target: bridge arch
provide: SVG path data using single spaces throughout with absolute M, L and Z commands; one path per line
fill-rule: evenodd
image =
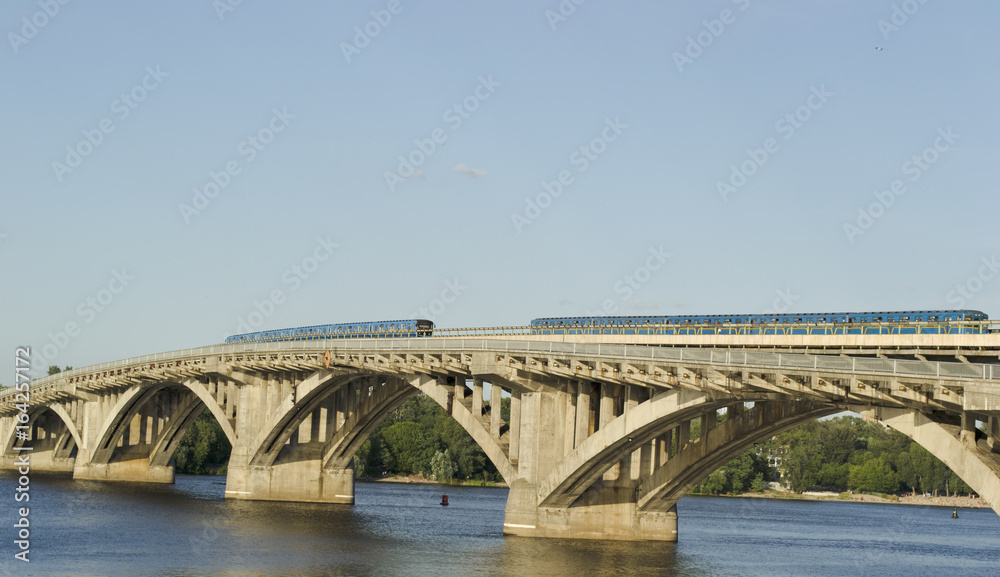
M 119 394 L 110 397 L 94 408 L 100 410 L 101 422 L 89 445 L 74 465 L 74 477 L 84 479 L 108 479 L 172 483 L 174 478 L 173 458 L 180 441 L 202 412 L 209 410 L 231 443 L 235 447 L 236 437 L 232 421 L 227 418 L 219 399 L 213 398 L 205 383 L 198 379 L 187 378 L 134 384 Z
M 46 411 L 50 411 L 59 417 L 73 441 L 75 447 L 79 448 L 83 446 L 82 440 L 76 425 L 65 407 L 59 404 L 51 404 L 49 405 L 42 405 L 34 408 L 29 413 L 28 427 L 33 425 L 39 417 L 43 415 Z M 4 455 L 10 455 L 18 440 L 16 435 L 17 431 L 16 427 L 13 427 L 7 431 L 3 441 Z
M 880 421 L 910 438 L 940 460 L 991 505 L 994 511 L 1000 514 L 1000 456 L 984 442 L 977 442 L 974 429 L 964 431 L 958 426 L 945 424 L 919 411 L 888 408 L 865 408 L 863 414 L 873 415 Z
M 321 471 L 340 471 L 352 468 L 355 453 L 389 415 L 412 397 L 424 392 L 454 418 L 481 448 L 506 481 L 512 480 L 514 468 L 501 445 L 461 401 L 455 402 L 456 384 L 445 379 L 385 372 L 324 370 L 311 375 L 295 386 L 280 402 L 280 407 L 261 430 L 252 446 L 248 465 L 253 468 L 271 467 L 293 460 L 312 460 L 318 457 L 314 452 L 300 450 L 290 442 L 303 425 L 311 420 L 318 423 L 317 412 L 326 409 L 328 421 L 336 413 L 336 423 L 326 429 L 336 429 L 324 438 L 318 455 Z M 459 379 L 461 388 L 465 388 L 464 379 Z

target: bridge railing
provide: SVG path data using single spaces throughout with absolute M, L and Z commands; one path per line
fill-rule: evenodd
M 346 339 L 217 345 L 142 356 L 75 369 L 34 380 L 31 387 L 34 393 L 43 392 L 67 378 L 109 372 L 128 367 L 148 365 L 152 368 L 169 368 L 169 364 L 190 358 L 298 351 L 307 352 L 321 351 L 428 352 L 451 350 L 539 354 L 557 354 L 608 357 L 639 361 L 669 361 L 695 364 L 838 371 L 883 375 L 976 379 L 1000 381 L 1000 365 L 798 354 L 759 352 L 741 350 L 699 349 L 599 343 L 573 343 L 545 341 L 493 340 L 486 338 L 431 338 L 404 339 Z M 0 400 L 16 393 L 9 387 L 0 394 Z

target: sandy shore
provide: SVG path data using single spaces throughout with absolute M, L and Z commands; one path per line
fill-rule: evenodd
M 907 495 L 884 498 L 875 495 L 861 494 L 850 494 L 848 498 L 841 498 L 841 494 L 835 493 L 809 493 L 798 494 L 791 492 L 768 491 L 764 493 L 746 493 L 735 495 L 721 495 L 719 496 L 754 498 L 848 502 L 931 506 L 969 508 L 992 508 L 989 503 L 978 497 L 962 497 L 958 496 L 946 497 L 926 497 L 921 495 L 911 496 Z M 371 482 L 441 484 L 419 476 L 396 476 L 381 478 L 365 478 L 360 480 Z M 498 482 L 485 486 L 494 487 L 507 487 L 506 483 Z M 466 484 L 465 486 L 479 486 L 476 484 Z
M 884 498 L 875 495 L 861 494 L 850 494 L 848 498 L 841 498 L 840 494 L 831 494 L 811 493 L 798 494 L 790 492 L 783 492 L 769 491 L 765 493 L 746 493 L 733 496 L 755 498 L 766 498 L 796 500 L 808 500 L 873 503 L 968 508 L 992 508 L 989 503 L 978 497 L 963 497 L 959 496 L 945 497 L 926 497 L 921 495 L 911 496 L 891 496 Z

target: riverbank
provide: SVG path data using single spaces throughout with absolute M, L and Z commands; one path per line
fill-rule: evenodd
M 905 496 L 889 495 L 885 496 L 853 493 L 833 493 L 807 492 L 800 494 L 788 491 L 777 491 L 769 490 L 762 493 L 745 493 L 734 495 L 719 495 L 736 497 L 774 499 L 842 502 L 873 503 L 900 505 L 915 505 L 945 507 L 974 508 L 991 508 L 990 504 L 979 497 L 943 496 L 903 495 Z
M 952 508 L 991 508 L 990 504 L 979 497 L 943 496 L 906 495 L 902 496 L 890 495 L 885 496 L 855 493 L 805 492 L 801 494 L 788 491 L 767 490 L 762 493 L 744 493 L 732 495 L 715 495 L 713 496 L 770 499 L 870 503 L 932 506 Z M 380 478 L 361 478 L 357 480 L 377 483 L 436 484 L 446 486 L 463 486 L 508 487 L 504 482 L 467 481 L 448 483 L 442 483 L 417 475 L 409 476 L 392 476 Z M 691 493 L 692 496 L 710 496 Z
M 495 487 L 507 488 L 509 486 L 504 482 L 500 481 L 496 482 L 492 481 L 474 480 L 456 481 L 449 483 L 444 483 L 417 475 L 412 475 L 408 476 L 390 476 L 379 478 L 358 478 L 359 481 L 382 483 L 426 484 L 436 484 L 446 486 L 472 486 Z

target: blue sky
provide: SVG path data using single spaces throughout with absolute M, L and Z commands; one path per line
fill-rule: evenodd
M 268 328 L 409 317 L 423 310 L 441 327 L 521 325 L 533 318 L 593 312 L 672 314 L 969 308 L 1000 315 L 1000 277 L 996 261 L 998 40 L 999 5 L 984 2 L 715 0 L 707 2 L 510 1 L 506 2 L 243 2 L 227 11 L 228 1 L 60 3 L 42 0 L 0 4 L 1 127 L 0 294 L 0 382 L 12 382 L 14 347 L 33 344 L 38 364 L 83 365 L 218 342 L 243 325 Z

